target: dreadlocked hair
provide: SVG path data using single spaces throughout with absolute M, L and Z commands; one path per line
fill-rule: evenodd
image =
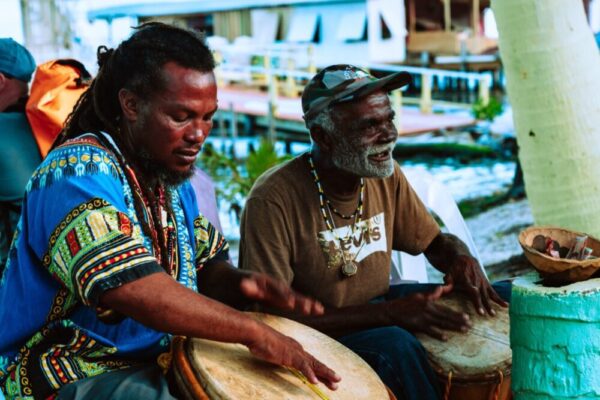
M 154 234 L 146 219 L 144 200 L 134 196 L 134 207 L 144 233 L 150 238 L 157 237 L 157 245 L 162 255 L 161 260 L 164 268 L 168 270 L 167 244 L 164 235 L 160 234 L 163 228 L 156 195 L 135 163 L 125 163 L 136 153 L 135 144 L 129 129 L 120 129 L 121 109 L 118 94 L 121 89 L 126 89 L 143 99 L 150 99 L 156 94 L 166 89 L 162 71 L 164 65 L 169 62 L 173 62 L 183 67 L 203 72 L 212 72 L 215 67 L 215 62 L 212 54 L 201 34 L 162 23 L 150 22 L 139 26 L 131 37 L 123 42 L 114 50 L 101 45 L 97 50 L 98 73 L 88 89 L 81 97 L 68 117 L 64 128 L 52 147 L 56 147 L 68 140 L 86 133 L 98 133 L 102 131 L 110 135 L 124 154 L 117 156 L 121 165 L 130 165 L 139 181 L 134 183 L 134 178 L 126 174 L 128 183 L 132 188 L 139 186 L 143 197 L 147 200 L 155 228 L 160 230 Z M 167 199 L 165 204 L 168 212 L 172 213 L 169 191 L 166 191 Z

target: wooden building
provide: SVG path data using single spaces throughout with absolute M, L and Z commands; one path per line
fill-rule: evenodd
M 158 4 L 144 3 L 103 8 L 90 11 L 87 16 L 91 20 L 103 19 L 109 22 L 122 17 L 134 17 L 140 22 L 151 20 L 165 21 L 203 30 L 206 34 L 226 38 L 230 43 L 241 37 L 251 37 L 254 44 L 262 46 L 277 44 L 299 44 L 310 45 L 313 50 L 315 63 L 319 66 L 342 62 L 364 65 L 375 62 L 401 62 L 405 59 L 406 21 L 404 3 L 395 0 L 212 0 L 201 1 L 169 2 Z

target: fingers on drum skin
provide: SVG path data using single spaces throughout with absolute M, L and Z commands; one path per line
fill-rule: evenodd
M 310 315 L 312 311 L 313 307 L 313 301 L 310 299 L 301 295 L 296 294 L 295 298 L 295 302 L 296 304 L 295 309 L 303 314 L 308 315 Z
M 451 292 L 453 288 L 453 284 L 444 284 L 446 285 L 441 285 L 436 287 L 433 291 L 427 293 L 419 294 L 420 296 L 414 298 L 418 298 L 427 301 L 433 301 L 437 300 L 441 298 L 445 295 Z
M 321 315 L 324 313 L 324 309 L 323 305 L 319 302 L 315 300 L 308 298 L 306 298 L 306 307 L 304 311 L 305 314 L 310 315 Z
M 282 294 L 282 298 L 286 298 L 287 305 L 289 308 L 299 312 L 306 315 L 319 315 L 324 313 L 324 309 L 321 303 L 316 300 L 306 296 L 300 294 L 290 289 L 287 289 L 287 293 Z
M 493 292 L 493 290 L 487 282 L 482 282 L 481 286 L 476 284 L 470 287 L 469 291 L 472 296 L 474 300 L 474 304 L 479 314 L 483 315 L 488 314 L 494 316 L 496 315 L 496 313 L 492 306 L 489 295 L 491 289 Z
M 445 307 L 438 306 L 431 309 L 425 314 L 430 325 L 443 329 L 456 331 L 465 332 L 472 326 L 469 318 L 467 314 L 459 312 L 457 312 Z
M 293 367 L 298 369 L 311 383 L 316 384 L 318 381 L 318 379 L 315 372 L 310 364 L 310 362 L 305 358 L 304 358 L 298 362 L 296 366 L 295 364 Z M 307 356 L 309 355 L 305 355 L 305 357 Z
M 322 305 L 311 298 L 301 295 L 282 282 L 273 282 L 273 286 L 276 296 L 273 300 L 278 303 L 281 302 L 290 309 L 300 312 L 306 315 L 322 313 Z
M 489 291 L 490 299 L 494 302 L 503 307 L 508 307 L 508 303 L 503 300 L 495 290 L 491 287 L 490 286 Z
M 427 329 L 423 330 L 427 335 L 439 340 L 443 341 L 447 341 L 448 339 L 447 335 L 445 333 L 438 329 L 430 325 Z
M 341 379 L 334 371 L 305 351 L 301 347 L 293 349 L 290 353 L 290 357 L 289 364 L 282 364 L 294 368 L 301 372 L 311 383 L 316 384 L 320 381 L 324 383 L 329 388 L 333 390 L 337 389 L 337 384 Z
M 428 325 L 437 329 L 447 330 L 451 331 L 462 332 L 466 332 L 470 329 L 470 324 L 462 319 L 460 320 L 450 319 L 446 317 L 441 316 L 427 315 L 426 320 Z
M 243 279 L 241 283 L 242 292 L 247 296 L 256 300 L 263 300 L 272 304 L 271 305 L 292 310 L 297 309 L 302 310 L 302 308 L 298 308 L 298 303 L 297 298 L 304 298 L 295 293 L 285 284 L 263 276 L 255 276 Z
M 284 306 L 286 306 L 290 309 L 298 309 L 298 296 L 286 285 L 280 282 L 273 282 L 271 285 L 272 290 L 269 292 L 271 300 L 276 303 L 280 303 Z
M 333 390 L 337 389 L 337 383 L 342 379 L 334 371 L 318 360 L 306 352 L 305 355 L 307 358 L 304 367 L 314 376 L 314 381 L 308 379 L 313 383 L 317 383 L 317 380 L 321 381 L 329 388 Z M 303 372 L 307 378 L 309 378 L 307 374 Z
M 243 294 L 251 298 L 258 300 L 264 298 L 264 292 L 259 285 L 255 278 L 245 278 L 241 281 L 240 286 Z
M 325 309 L 322 303 L 318 301 L 315 300 L 313 304 L 312 310 L 312 314 L 317 315 L 323 315 L 325 311 Z
M 497 314 L 496 313 L 492 306 L 489 296 L 489 292 L 490 288 L 488 284 L 486 288 L 480 290 L 482 299 L 482 302 L 489 315 L 495 316 Z
M 477 312 L 482 315 L 486 314 L 485 313 L 485 310 L 483 306 L 483 302 L 482 297 L 480 290 L 477 286 L 473 285 L 469 285 L 466 289 Z
M 338 385 L 336 384 L 341 381 L 341 377 L 331 369 L 319 361 L 313 358 L 313 368 L 319 380 L 320 380 L 329 388 L 333 390 L 337 389 Z

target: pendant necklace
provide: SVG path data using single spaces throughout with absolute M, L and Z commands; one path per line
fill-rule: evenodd
M 331 214 L 331 209 L 328 208 L 329 216 L 330 216 L 333 229 L 331 232 L 339 244 L 339 252 L 341 256 L 343 261 L 341 271 L 344 276 L 350 277 L 356 274 L 358 270 L 358 262 L 355 261 L 366 242 L 367 241 L 363 241 L 362 245 L 356 252 L 354 256 L 350 259 L 346 260 L 346 255 L 342 247 L 342 239 L 338 237 L 335 232 L 336 228 L 335 223 Z M 349 237 L 354 235 L 354 223 L 350 235 L 343 239 L 345 242 Z M 357 223 L 355 220 L 355 224 Z M 357 222 L 360 223 L 360 221 Z
M 307 153 L 308 160 L 314 180 L 318 190 L 321 214 L 323 218 L 327 228 L 335 239 L 339 249 L 338 253 L 341 255 L 342 263 L 341 273 L 346 277 L 350 277 L 356 274 L 358 270 L 358 264 L 355 260 L 362 247 L 357 252 L 353 258 L 347 259 L 346 255 L 342 247 L 342 240 L 337 234 L 331 208 L 331 203 L 326 197 L 315 168 L 311 152 Z M 336 214 L 340 215 L 345 219 L 355 218 L 353 225 L 352 223 L 351 231 L 344 241 L 354 235 L 356 227 L 359 226 L 362 220 L 364 192 L 364 179 L 360 178 L 360 185 L 359 199 L 356 211 L 348 217 L 340 213 L 335 210 Z

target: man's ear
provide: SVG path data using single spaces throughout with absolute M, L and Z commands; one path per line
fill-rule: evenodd
M 118 97 L 122 112 L 125 118 L 130 121 L 136 121 L 139 115 L 140 109 L 140 100 L 138 96 L 132 92 L 123 88 L 119 90 Z
M 8 81 L 8 79 L 4 74 L 0 72 L 0 92 L 3 91 Z
M 310 131 L 311 138 L 321 149 L 327 151 L 327 152 L 331 151 L 332 147 L 332 141 L 331 137 L 321 126 L 317 125 L 313 125 Z

